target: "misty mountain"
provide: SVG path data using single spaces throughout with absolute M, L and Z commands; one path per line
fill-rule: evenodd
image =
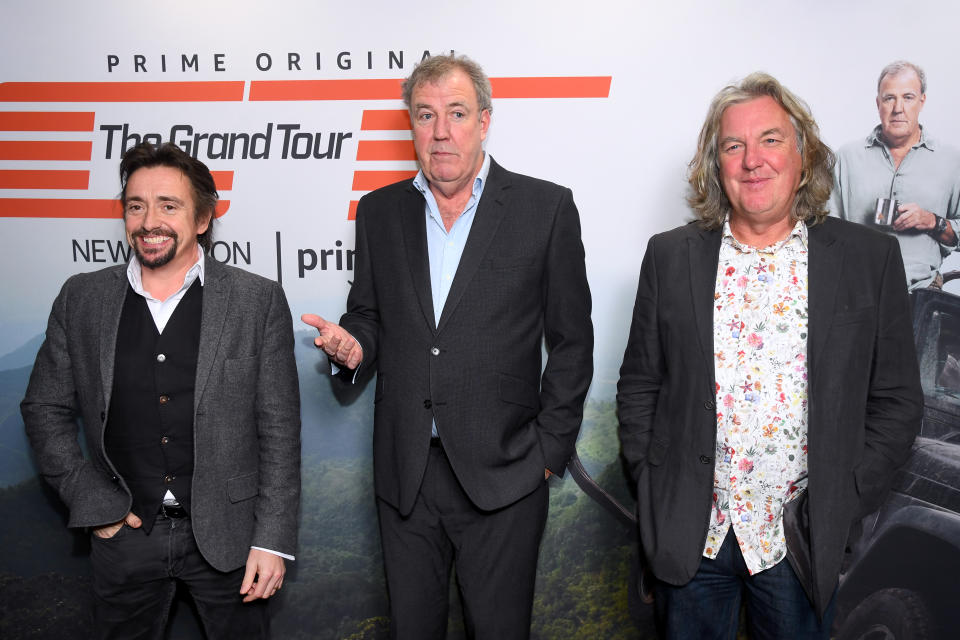
M 45 333 L 40 333 L 32 338 L 16 349 L 0 357 L 0 371 L 25 367 L 32 367 L 39 349 L 45 337 Z
M 0 487 L 16 484 L 33 476 L 36 472 L 33 465 L 19 409 L 19 404 L 24 395 L 33 363 L 27 366 L 15 369 L 0 371 Z

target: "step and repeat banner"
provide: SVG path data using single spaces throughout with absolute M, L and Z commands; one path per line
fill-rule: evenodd
M 469 55 L 483 66 L 493 82 L 494 108 L 486 149 L 504 167 L 571 187 L 580 212 L 594 308 L 596 370 L 578 450 L 585 469 L 629 510 L 633 500 L 619 461 L 613 398 L 641 261 L 648 237 L 691 219 L 684 202 L 686 167 L 710 99 L 721 87 L 759 69 L 771 73 L 808 102 L 832 148 L 863 138 L 879 123 L 875 85 L 883 65 L 900 58 L 923 66 L 929 83 L 920 122 L 938 144 L 960 146 L 960 84 L 951 47 L 958 11 L 943 3 L 850 2 L 717 3 L 589 2 L 468 2 L 449 5 L 317 1 L 132 3 L 97 0 L 80 3 L 41 1 L 5 3 L 0 12 L 0 402 L 0 635 L 6 638 L 83 637 L 89 628 L 88 539 L 64 528 L 64 512 L 55 495 L 37 479 L 18 409 L 53 299 L 67 276 L 123 262 L 129 257 L 117 203 L 119 158 L 138 141 L 173 142 L 211 167 L 221 196 L 212 258 L 282 282 L 295 319 L 308 312 L 339 318 L 352 277 L 355 207 L 362 194 L 417 172 L 409 121 L 400 98 L 400 83 L 425 56 L 452 51 Z M 309 328 L 295 321 L 303 413 L 303 498 L 299 549 L 285 588 L 272 607 L 278 638 L 383 638 L 387 611 L 372 488 L 372 389 L 363 388 L 349 401 L 334 398 Z M 579 489 L 570 478 L 551 481 L 551 513 L 541 555 L 533 629 L 535 638 L 651 638 L 650 608 L 630 587 L 638 570 L 633 529 Z M 200 637 L 190 605 L 180 600 L 171 637 Z M 462 637 L 462 618 L 453 610 L 450 637 Z M 943 271 L 960 268 L 956 254 L 946 257 Z M 878 588 L 897 587 L 880 576 L 872 578 Z

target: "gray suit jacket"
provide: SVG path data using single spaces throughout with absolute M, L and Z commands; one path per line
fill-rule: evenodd
M 300 486 L 300 427 L 298 382 L 293 350 L 292 320 L 283 290 L 274 282 L 206 258 L 194 412 L 194 466 L 191 520 L 200 552 L 217 570 L 228 571 L 244 565 L 251 545 L 289 554 L 295 554 Z M 131 495 L 106 456 L 102 442 L 112 390 L 116 339 L 123 300 L 129 288 L 125 264 L 68 278 L 53 305 L 44 342 L 39 351 L 21 410 L 41 475 L 56 489 L 70 511 L 68 527 L 95 527 L 122 520 L 131 506 Z M 84 457 L 77 439 L 78 417 L 82 420 L 89 458 Z
M 543 481 L 545 468 L 561 474 L 572 453 L 581 422 L 583 402 L 592 376 L 593 330 L 578 212 L 569 189 L 504 170 L 493 161 L 467 242 L 440 318 L 435 321 L 432 301 L 423 195 L 407 180 L 373 192 L 360 200 L 357 216 L 357 250 L 355 279 L 341 323 L 363 346 L 363 368 L 377 366 L 374 452 L 376 495 L 406 514 L 412 509 L 425 468 L 434 417 L 449 461 L 469 497 L 480 509 L 491 510 L 508 505 L 535 490 Z M 548 355 L 546 365 L 541 367 L 544 340 Z
M 851 524 L 878 507 L 889 486 L 894 469 L 905 461 L 922 419 L 922 399 L 901 255 L 895 239 L 855 224 L 830 218 L 809 228 L 808 451 L 810 539 L 814 577 L 821 613 L 835 588 Z M 722 233 L 689 225 L 652 237 L 644 257 L 633 320 L 618 387 L 618 410 L 623 453 L 638 484 L 638 513 L 643 550 L 656 577 L 681 586 L 693 577 L 699 566 L 708 529 L 712 499 L 716 422 L 713 334 L 713 299 Z

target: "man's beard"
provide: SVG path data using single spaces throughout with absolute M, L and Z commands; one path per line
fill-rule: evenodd
M 161 267 L 172 261 L 176 254 L 178 246 L 178 235 L 174 232 L 161 229 L 150 230 L 140 229 L 132 234 L 133 241 L 132 246 L 137 259 L 142 267 L 153 269 Z M 141 252 L 139 238 L 152 235 L 153 236 L 164 236 L 172 239 L 172 243 L 168 250 L 162 253 L 153 253 L 148 257 Z

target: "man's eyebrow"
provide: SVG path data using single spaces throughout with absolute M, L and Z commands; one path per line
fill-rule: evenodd
M 770 129 L 766 130 L 761 134 L 761 138 L 766 136 L 775 134 L 781 136 L 786 137 L 787 135 L 785 131 L 778 127 L 775 127 Z
M 184 204 L 184 200 L 172 195 L 158 195 L 157 200 L 164 202 L 171 202 L 177 204 Z M 132 195 L 125 198 L 126 202 L 146 203 L 147 199 L 138 195 Z
M 734 136 L 727 136 L 719 140 L 718 144 L 723 145 L 729 142 L 741 142 L 742 140 L 741 138 Z
M 468 104 L 463 101 L 458 100 L 446 104 L 446 108 L 457 107 L 467 109 L 469 108 Z M 418 103 L 415 105 L 415 109 L 425 109 L 432 110 L 433 106 L 429 104 L 423 103 Z

